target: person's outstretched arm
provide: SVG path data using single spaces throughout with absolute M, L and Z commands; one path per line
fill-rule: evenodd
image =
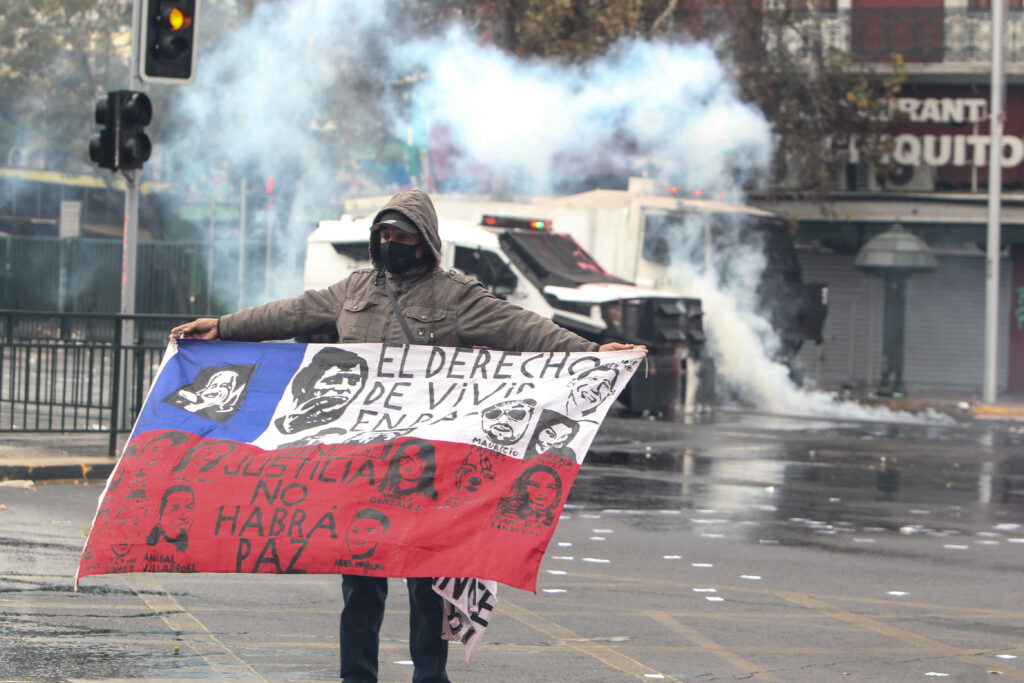
M 199 318 L 190 322 L 175 326 L 171 331 L 169 336 L 171 339 L 188 338 L 198 339 L 215 340 L 219 338 L 219 318 Z

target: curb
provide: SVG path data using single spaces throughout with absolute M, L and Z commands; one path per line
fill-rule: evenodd
M 106 481 L 116 464 L 116 459 L 94 456 L 81 458 L 63 457 L 59 461 L 42 464 L 27 464 L 23 455 L 21 461 L 8 464 L 0 463 L 0 482 L 16 480 L 43 481 L 69 480 L 86 481 Z M 892 410 L 912 412 L 922 412 L 930 409 L 956 417 L 971 417 L 982 420 L 1015 420 L 1024 421 L 1024 406 L 976 405 L 966 406 L 948 403 L 939 405 L 918 401 L 902 399 L 861 401 L 865 405 L 886 405 Z M 614 461 L 616 455 L 622 456 L 622 452 L 614 453 L 607 446 L 595 445 L 591 451 L 600 461 Z M 655 456 L 649 453 L 637 453 L 636 457 L 648 460 Z
M 113 470 L 115 462 L 76 462 L 64 461 L 64 462 L 35 465 L 21 464 L 0 464 L 0 481 L 21 480 L 37 481 L 42 480 L 68 480 L 105 481 Z
M 965 402 L 957 404 L 928 402 L 905 399 L 861 399 L 857 402 L 867 406 L 884 406 L 894 411 L 913 412 L 924 412 L 930 410 L 948 415 L 952 417 L 986 419 L 1017 420 L 1024 420 L 1024 405 L 1017 406 L 986 404 L 979 404 L 971 405 Z
M 986 405 L 976 405 L 969 408 L 968 412 L 972 415 L 981 419 L 1001 419 L 1024 420 L 1024 407 L 1010 406 Z

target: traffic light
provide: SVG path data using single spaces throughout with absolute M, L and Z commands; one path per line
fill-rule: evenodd
M 141 92 L 122 90 L 110 92 L 95 104 L 95 121 L 105 128 L 90 139 L 90 158 L 102 168 L 113 170 L 124 169 L 140 169 L 151 153 L 151 143 L 143 128 L 152 121 L 152 106 L 148 96 Z
M 117 91 L 119 120 L 120 125 L 117 130 L 117 167 L 121 169 L 141 169 L 144 162 L 148 160 L 152 149 L 150 140 L 143 130 L 152 121 L 152 106 L 149 97 L 142 92 L 130 91 Z
M 102 168 L 116 170 L 115 154 L 116 146 L 116 125 L 113 118 L 114 108 L 111 104 L 112 92 L 96 102 L 94 115 L 96 123 L 104 127 L 100 133 L 91 136 L 89 150 L 90 159 Z
M 140 76 L 143 81 L 184 84 L 194 81 L 197 52 L 196 45 L 197 28 L 196 23 L 200 0 L 143 0 L 140 51 Z

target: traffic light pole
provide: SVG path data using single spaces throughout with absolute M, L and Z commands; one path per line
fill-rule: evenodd
M 126 315 L 135 314 L 136 271 L 138 231 L 139 181 L 142 169 L 121 169 L 125 182 L 125 206 L 122 265 L 121 300 L 120 313 Z M 142 12 L 141 0 L 134 0 L 132 19 L 132 50 L 129 89 L 133 91 L 141 89 L 143 84 L 139 76 L 139 56 Z M 126 319 L 123 323 L 123 340 L 133 340 L 133 322 Z
M 125 201 L 122 258 L 122 268 L 120 310 L 121 315 L 134 315 L 136 311 L 136 298 L 138 235 L 138 215 L 141 169 L 120 169 L 125 182 Z M 139 57 L 142 13 L 141 0 L 133 0 L 131 55 L 129 74 L 129 91 L 141 90 L 143 84 L 139 76 Z M 135 327 L 133 319 L 121 319 L 121 335 L 122 345 L 133 345 L 135 338 Z M 119 415 L 126 415 L 130 399 L 128 391 L 120 391 L 116 394 L 121 397 L 121 405 L 113 407 L 112 422 L 116 421 Z M 129 377 L 135 365 L 129 362 L 128 352 L 120 353 L 123 371 L 122 375 L 127 381 L 126 386 L 131 386 L 134 379 Z

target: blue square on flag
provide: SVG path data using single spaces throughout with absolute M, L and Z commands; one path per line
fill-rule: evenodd
M 191 340 L 179 340 L 173 362 L 160 372 L 151 391 L 152 400 L 147 401 L 132 434 L 139 434 L 154 428 L 171 428 L 205 437 L 249 441 L 265 431 L 286 387 L 302 361 L 307 345 L 288 343 L 255 343 Z

